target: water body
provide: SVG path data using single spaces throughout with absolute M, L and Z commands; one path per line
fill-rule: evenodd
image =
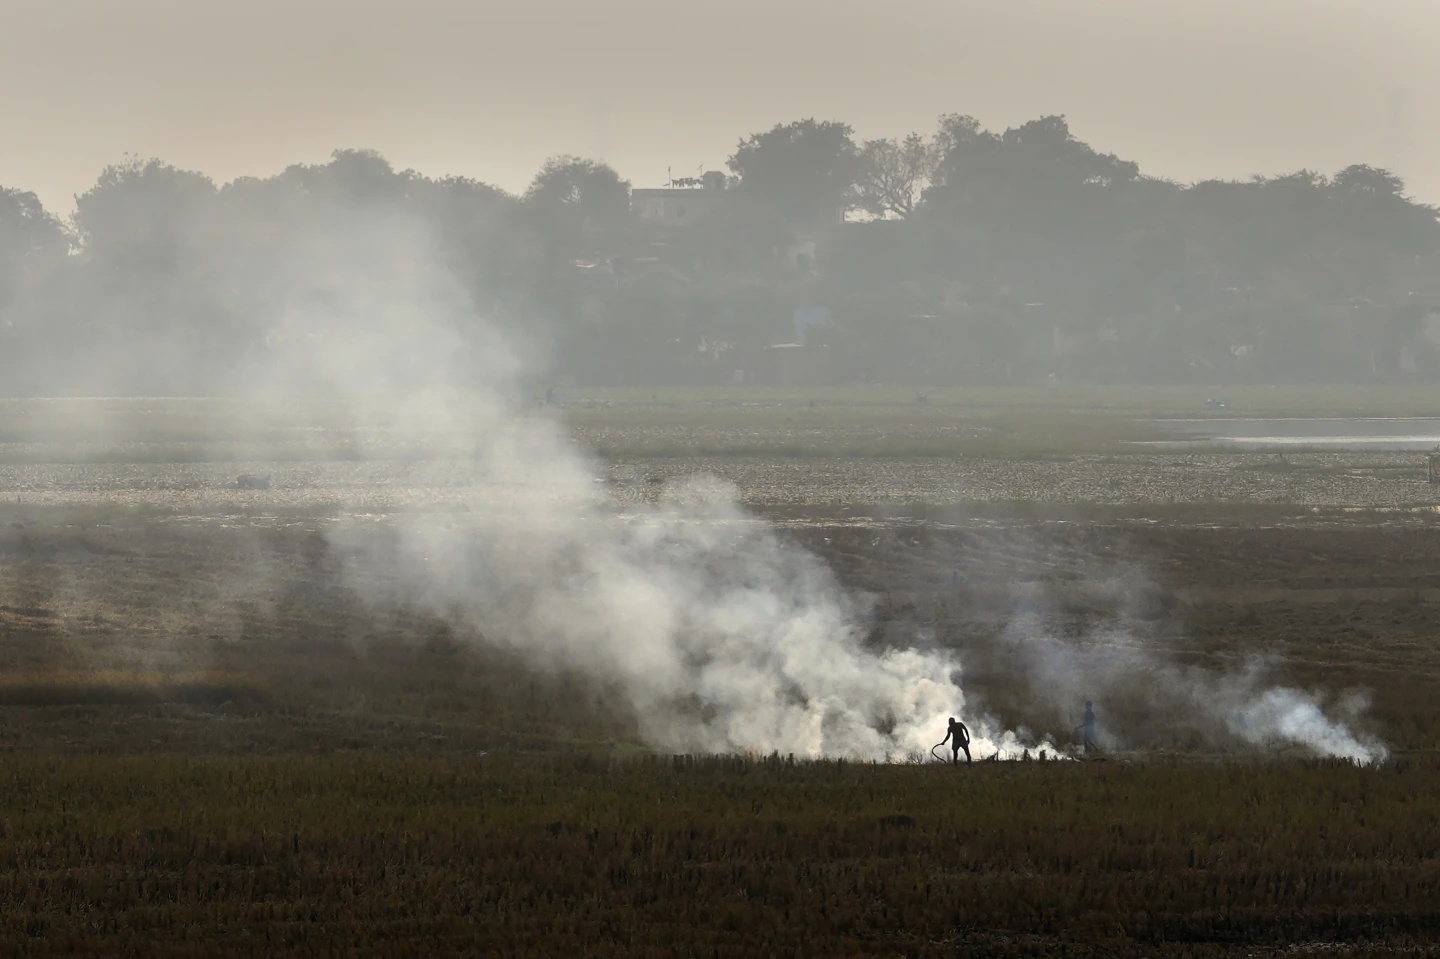
M 1440 446 L 1440 417 L 1343 418 L 1296 417 L 1292 418 L 1232 418 L 1156 419 L 1153 425 L 1176 439 L 1144 444 L 1153 448 L 1266 450 L 1303 449 L 1347 451 L 1428 451 Z

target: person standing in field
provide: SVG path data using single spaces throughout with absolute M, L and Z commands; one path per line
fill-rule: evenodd
M 1087 700 L 1085 706 L 1085 710 L 1083 722 L 1083 748 L 1087 754 L 1097 750 L 1096 719 L 1092 702 Z
M 963 722 L 958 721 L 955 717 L 950 717 L 946 737 L 942 741 L 941 746 L 950 741 L 952 752 L 952 764 L 958 764 L 958 753 L 963 749 L 967 758 L 967 764 L 971 763 L 972 759 L 969 748 L 970 736 L 968 729 Z

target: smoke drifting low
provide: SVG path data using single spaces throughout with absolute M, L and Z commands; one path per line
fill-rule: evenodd
M 1239 669 L 1227 672 L 1182 665 L 1166 652 L 1163 644 L 1137 636 L 1137 610 L 1124 608 L 1123 596 L 1121 615 L 1110 627 L 1093 631 L 1079 642 L 1063 640 L 1048 629 L 1043 609 L 1033 602 L 1016 614 L 1000 639 L 1002 650 L 1031 689 L 1066 703 L 1089 699 L 1121 705 L 1131 721 L 1125 729 L 1099 721 L 1101 746 L 1141 750 L 1151 745 L 1157 728 L 1218 749 L 1238 746 L 1298 748 L 1316 756 L 1345 759 L 1364 764 L 1384 761 L 1389 751 L 1375 736 L 1359 731 L 1369 702 L 1367 695 L 1351 690 L 1338 697 L 1327 714 L 1325 694 L 1273 683 L 1271 664 L 1262 656 L 1252 656 Z M 1094 573 L 1095 589 L 1104 594 L 1116 583 L 1126 584 L 1126 596 L 1133 599 L 1145 577 L 1139 569 L 1123 569 L 1110 576 Z
M 281 251 L 265 275 L 251 277 L 275 308 L 267 353 L 236 371 L 259 417 L 270 423 L 291 403 L 321 399 L 340 406 L 359 450 L 382 435 L 438 454 L 411 466 L 420 485 L 451 456 L 473 464 L 480 476 L 466 512 L 397 515 L 382 541 L 341 528 L 330 534 L 335 554 L 355 557 L 344 575 L 377 605 L 418 605 L 454 624 L 459 635 L 516 648 L 536 664 L 579 671 L 625 691 L 649 742 L 667 750 L 792 753 L 798 756 L 896 760 L 925 755 L 953 714 L 970 724 L 974 757 L 1017 758 L 1027 747 L 1062 753 L 1051 740 L 1007 729 L 966 702 L 959 654 L 936 649 L 874 649 L 866 644 L 865 599 L 847 593 L 819 559 L 789 544 L 737 507 L 733 489 L 700 477 L 667 487 L 658 505 L 619 509 L 598 479 L 598 464 L 571 444 L 550 419 L 527 412 L 521 399 L 530 345 L 487 323 L 435 254 L 424 225 L 401 215 L 340 212 Z M 1193 713 L 1223 724 L 1231 738 L 1262 745 L 1274 740 L 1302 744 L 1316 753 L 1369 761 L 1385 754 L 1321 713 L 1319 702 L 1295 690 L 1162 670 L 1163 685 Z M 1041 679 L 1058 692 L 1074 691 L 1062 677 L 1095 679 L 1111 666 L 1079 663 L 1039 641 L 1016 644 L 1017 655 L 1032 656 Z M 387 596 L 365 572 L 386 569 Z M 1139 660 L 1116 667 L 1123 671 L 1156 665 Z
M 817 559 L 787 545 L 735 507 L 733 491 L 701 478 L 667 489 L 660 505 L 623 517 L 597 477 L 599 469 L 546 418 L 526 414 L 518 402 L 521 367 L 500 331 L 482 326 L 460 290 L 425 255 L 424 234 L 406 222 L 387 222 L 384 229 L 352 230 L 326 244 L 324 257 L 297 252 L 298 270 L 281 312 L 275 358 L 258 376 L 272 402 L 300 383 L 343 403 L 359 435 L 381 430 L 474 462 L 481 476 L 467 513 L 399 517 L 379 556 L 372 540 L 344 530 L 333 533 L 338 553 L 364 556 L 358 567 L 390 569 L 395 594 L 375 601 L 418 604 L 456 624 L 458 632 L 518 648 L 536 662 L 574 669 L 625 689 L 650 741 L 663 748 L 694 751 L 759 751 L 877 759 L 922 753 L 963 701 L 953 657 L 900 650 L 872 654 L 864 648 L 858 607 Z M 373 594 L 369 578 L 356 587 Z

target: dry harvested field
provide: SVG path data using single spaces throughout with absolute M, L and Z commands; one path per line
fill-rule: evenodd
M 221 456 L 204 437 L 103 441 L 103 455 L 77 456 L 75 442 L 41 442 L 13 409 L 0 461 L 0 829 L 0 936 L 16 955 L 1036 956 L 1423 955 L 1440 934 L 1440 716 L 1440 503 L 1416 453 L 1139 453 L 1052 443 L 1033 430 L 1007 454 L 993 447 L 944 456 L 637 453 L 655 433 L 640 422 L 609 464 L 617 523 L 633 521 L 670 481 L 698 471 L 729 479 L 758 522 L 822 557 L 849 589 L 868 596 L 872 644 L 959 649 L 967 696 L 996 719 L 1070 742 L 1083 697 L 1098 699 L 1112 747 L 1087 763 L 868 764 L 653 756 L 623 696 L 584 671 L 471 635 L 390 596 L 384 567 L 359 571 L 332 534 L 379 538 L 400 513 L 485 510 L 473 462 L 265 454 L 253 443 Z M 1238 676 L 1260 655 L 1272 681 L 1330 694 L 1369 690 L 1357 722 L 1389 746 L 1389 759 L 1371 768 L 1237 745 L 1155 691 L 1166 675 Z M 1046 670 L 1034 649 L 1081 652 L 1070 671 Z M 237 472 L 272 473 L 270 491 L 234 490 Z
M 1131 686 L 1102 689 L 1108 719 L 1128 748 L 1107 761 L 941 767 L 648 759 L 624 705 L 584 676 L 476 645 L 420 614 L 376 613 L 364 597 L 337 586 L 324 540 L 301 525 L 210 524 L 151 516 L 77 517 L 75 522 L 12 521 L 0 534 L 4 777 L 0 930 L 27 955 L 437 955 L 1158 956 L 1415 954 L 1440 934 L 1437 696 L 1440 529 L 1425 516 L 1404 526 L 1173 524 L 1107 515 L 1089 520 L 1033 510 L 955 525 L 807 521 L 784 532 L 822 554 L 851 586 L 876 594 L 876 641 L 952 643 L 965 651 L 967 690 L 1009 720 L 1066 729 L 1077 705 L 1019 678 L 1002 636 L 1015 620 L 1083 647 L 1116 641 L 1114 633 L 1183 664 L 1224 671 L 1248 651 L 1275 653 L 1278 677 L 1305 686 L 1374 688 L 1373 725 L 1394 753 L 1375 770 L 1223 747 Z M 272 578 L 246 579 L 261 559 Z

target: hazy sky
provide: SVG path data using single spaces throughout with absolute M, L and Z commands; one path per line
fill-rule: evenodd
M 728 0 L 722 3 L 644 0 L 345 0 L 0 0 L 0 185 L 31 189 L 62 214 L 105 166 L 129 151 L 227 179 L 272 174 L 292 162 L 321 162 L 337 147 L 377 148 L 401 169 L 464 174 L 519 191 L 547 155 L 566 152 L 604 158 L 640 187 L 723 163 L 743 135 L 803 116 L 845 120 L 864 138 L 930 130 L 943 112 L 969 113 L 996 130 L 1048 113 L 1065 113 L 1075 134 L 1099 149 L 1138 161 L 1143 171 L 1184 181 L 1370 163 L 1395 169 L 1420 199 L 1440 203 L 1440 0 Z

